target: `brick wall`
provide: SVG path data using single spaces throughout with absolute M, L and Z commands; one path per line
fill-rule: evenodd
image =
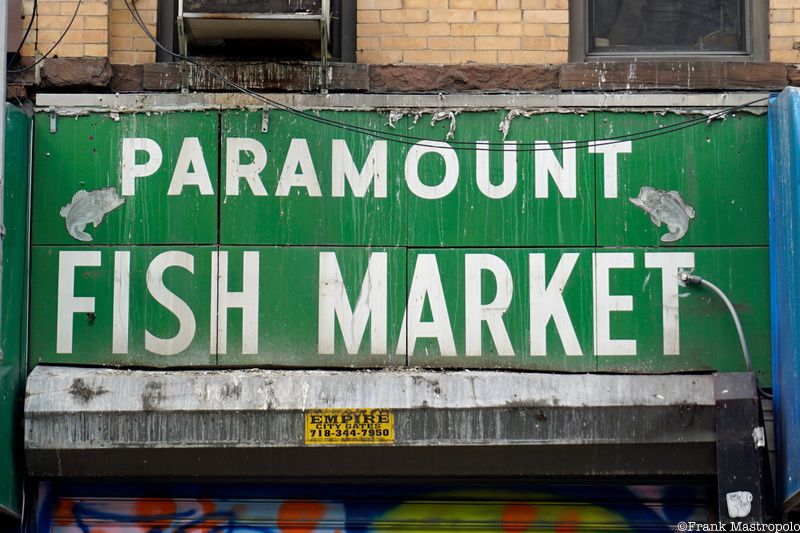
M 800 63 L 800 0 L 770 0 L 770 59 L 777 62 L 792 63 Z
M 108 55 L 108 0 L 83 0 L 70 30 L 50 55 L 62 57 L 103 57 Z M 59 38 L 69 23 L 77 5 L 76 0 L 38 0 L 38 16 L 21 52 L 23 56 L 34 56 L 36 49 L 41 53 L 47 52 Z M 29 23 L 33 5 L 33 1 L 25 1 L 23 5 L 23 19 L 22 23 L 23 33 Z
M 359 0 L 357 16 L 357 61 L 363 63 L 463 63 L 467 62 L 524 64 L 529 63 L 563 63 L 567 61 L 568 39 L 568 0 Z
M 69 32 L 50 55 L 60 57 L 108 57 L 112 63 L 127 64 L 149 63 L 155 60 L 154 46 L 134 21 L 123 0 L 83 0 Z M 38 0 L 38 14 L 31 31 L 21 51 L 23 56 L 33 57 L 37 51 L 41 54 L 47 53 L 67 26 L 77 5 L 77 0 Z M 136 6 L 145 22 L 155 35 L 157 0 L 136 0 Z M 28 27 L 33 7 L 32 0 L 23 2 L 22 32 Z
M 123 0 L 110 0 L 110 11 L 109 15 L 110 25 L 110 61 L 115 64 L 133 64 L 150 63 L 155 61 L 155 46 L 135 21 Z M 157 0 L 136 0 L 135 4 L 138 12 L 150 31 L 152 35 L 156 36 Z
M 357 60 L 361 63 L 501 63 L 516 64 L 563 63 L 567 61 L 568 37 L 568 0 L 358 0 L 357 24 Z M 138 64 L 155 61 L 154 46 L 134 22 L 123 0 L 83 0 L 72 29 L 52 54 L 61 57 L 108 57 L 113 64 Z M 770 0 L 770 59 L 777 62 L 800 63 L 800 0 Z M 24 56 L 47 52 L 63 31 L 76 7 L 76 0 L 39 0 L 39 14 L 22 50 Z M 155 34 L 157 0 L 136 0 L 137 9 Z M 33 0 L 23 2 L 23 31 L 30 19 Z

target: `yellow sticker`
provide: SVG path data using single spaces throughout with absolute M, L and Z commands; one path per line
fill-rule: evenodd
M 325 444 L 378 444 L 394 442 L 394 415 L 391 410 L 379 409 L 319 409 L 305 412 L 305 441 L 306 445 Z

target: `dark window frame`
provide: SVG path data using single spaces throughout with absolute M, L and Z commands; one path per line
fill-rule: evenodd
M 715 51 L 701 52 L 666 51 L 660 52 L 589 52 L 589 4 L 590 0 L 569 0 L 569 23 L 570 27 L 569 48 L 569 62 L 587 62 L 620 61 L 635 59 L 644 60 L 692 60 L 715 61 L 769 61 L 769 10 L 767 0 L 745 0 L 745 30 L 746 52 L 719 52 Z
M 332 61 L 356 63 L 356 0 L 331 0 L 331 21 L 329 41 L 329 49 Z M 157 39 L 166 47 L 171 49 L 174 54 L 179 52 L 176 21 L 178 10 L 178 0 L 157 0 Z M 176 57 L 160 49 L 156 49 L 156 62 L 170 62 L 177 61 Z

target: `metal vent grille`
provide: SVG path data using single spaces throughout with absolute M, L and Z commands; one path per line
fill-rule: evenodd
M 322 7 L 322 0 L 183 0 L 183 11 L 187 13 L 211 13 L 234 14 L 243 13 L 264 14 L 287 13 L 307 13 L 320 14 Z

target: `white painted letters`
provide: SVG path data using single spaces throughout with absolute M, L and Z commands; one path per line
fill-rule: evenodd
M 355 197 L 364 197 L 369 187 L 370 183 L 374 183 L 374 197 L 379 198 L 387 198 L 387 140 L 376 140 L 373 145 L 360 172 L 355 163 L 345 140 L 335 138 L 332 142 L 332 197 L 344 197 L 345 180 L 349 183 Z
M 563 298 L 563 291 L 578 260 L 580 253 L 564 253 L 559 262 L 548 285 L 546 281 L 545 254 L 541 253 L 529 254 L 530 304 L 530 343 L 532 356 L 545 356 L 547 352 L 547 326 L 551 318 L 563 344 L 566 355 L 575 356 L 583 355 L 578 341 L 576 333 Z
M 513 294 L 513 282 L 511 273 L 507 265 L 499 257 L 489 254 L 465 254 L 465 320 L 466 356 L 479 356 L 483 354 L 482 343 L 482 327 L 483 321 L 487 324 L 490 334 L 500 356 L 513 356 L 514 352 L 503 318 L 511 302 Z M 491 302 L 484 304 L 481 279 L 483 270 L 490 272 L 495 277 L 496 293 Z
M 275 194 L 277 196 L 288 196 L 293 187 L 302 187 L 306 189 L 309 196 L 314 197 L 318 197 L 322 196 L 316 172 L 313 163 L 307 140 L 300 138 L 293 138 L 290 143 Z
M 452 192 L 457 184 L 459 175 L 459 161 L 456 153 L 447 142 L 426 140 L 416 143 L 408 152 L 405 162 L 405 176 L 409 190 L 418 197 L 425 199 L 439 199 L 443 198 Z M 420 159 L 427 154 L 436 154 L 441 157 L 445 165 L 445 172 L 442 181 L 438 184 L 433 186 L 422 183 L 419 172 Z
M 113 329 L 112 353 L 117 354 L 128 354 L 129 333 L 130 291 L 130 251 L 116 251 L 114 255 L 115 259 L 114 264 L 114 287 L 112 331 Z
M 73 321 L 75 313 L 90 313 L 95 311 L 95 297 L 79 297 L 74 294 L 75 271 L 77 267 L 101 267 L 101 251 L 59 251 L 57 302 L 57 317 L 56 352 L 60 354 L 68 354 L 73 352 Z
M 355 308 L 351 307 L 335 252 L 321 252 L 319 259 L 319 286 L 318 353 L 323 354 L 335 354 L 335 322 L 338 320 L 348 355 L 358 353 L 368 321 L 370 322 L 370 354 L 387 354 L 387 255 L 384 251 L 370 254 L 367 270 L 360 289 Z
M 169 187 L 167 194 L 169 196 L 173 196 L 181 194 L 185 186 L 197 186 L 201 195 L 213 195 L 214 193 L 208 169 L 204 159 L 202 147 L 198 137 L 189 137 L 184 139 Z
M 228 311 L 232 308 L 242 309 L 242 335 L 241 354 L 258 354 L 259 298 L 259 251 L 245 251 L 242 255 L 243 267 L 242 292 L 232 292 L 228 290 L 228 251 L 212 252 L 211 273 L 211 328 L 210 343 L 211 353 L 227 354 Z
M 145 350 L 161 355 L 173 355 L 181 352 L 189 346 L 194 338 L 196 327 L 195 317 L 188 304 L 164 286 L 163 277 L 164 271 L 171 267 L 180 267 L 194 274 L 194 257 L 186 252 L 178 251 L 168 251 L 160 254 L 154 258 L 147 269 L 146 282 L 148 291 L 156 301 L 175 315 L 179 322 L 179 331 L 174 337 L 166 339 L 158 338 L 145 329 Z
M 611 339 L 611 312 L 633 311 L 633 299 L 631 295 L 610 295 L 610 271 L 616 269 L 631 269 L 634 265 L 634 253 L 593 253 L 594 287 L 593 297 L 595 354 L 600 356 L 637 355 L 636 340 L 632 339 Z
M 645 267 L 661 269 L 663 328 L 663 345 L 664 355 L 679 355 L 680 351 L 679 316 L 679 281 L 678 276 L 681 269 L 694 269 L 694 253 L 688 252 L 656 252 L 652 253 L 645 253 Z
M 163 157 L 162 151 L 159 145 L 154 140 L 147 138 L 123 138 L 122 142 L 121 173 L 121 182 L 122 196 L 133 196 L 135 193 L 135 178 L 149 176 L 155 173 L 160 167 L 162 163 Z M 137 152 L 145 152 L 147 155 L 147 159 L 144 163 L 136 164 L 136 156 Z
M 411 284 L 408 293 L 408 306 L 404 316 L 398 343 L 397 354 L 413 353 L 418 338 L 436 338 L 441 356 L 453 356 L 457 355 L 450 319 L 446 303 L 436 256 L 432 254 L 421 254 L 417 257 Z M 422 322 L 422 315 L 426 299 L 429 303 L 432 314 L 432 320 L 428 322 Z
M 631 141 L 618 141 L 590 141 L 588 145 L 588 149 L 590 153 L 598 153 L 604 155 L 604 198 L 617 198 L 618 194 L 618 154 L 627 154 L 632 152 L 632 145 Z
M 490 169 L 490 160 L 489 143 L 486 141 L 478 141 L 476 144 L 476 182 L 479 189 L 485 196 L 491 199 L 501 199 L 511 194 L 515 188 L 517 183 L 518 162 L 517 161 L 517 143 L 514 141 L 507 141 L 503 143 L 503 181 L 498 185 L 491 184 Z
M 268 159 L 266 150 L 263 145 L 253 138 L 238 138 L 232 137 L 227 139 L 226 154 L 226 184 L 225 191 L 227 196 L 239 196 L 239 180 L 244 177 L 254 196 L 267 196 L 267 192 L 260 178 L 260 173 L 264 170 Z M 246 164 L 241 162 L 242 152 L 252 153 L 253 161 Z
M 548 198 L 548 176 L 552 176 L 553 180 L 561 194 L 565 198 L 577 198 L 577 190 L 576 142 L 572 141 L 564 141 L 561 146 L 561 153 L 563 164 L 559 162 L 555 153 L 547 142 L 536 140 L 535 145 L 535 198 Z

